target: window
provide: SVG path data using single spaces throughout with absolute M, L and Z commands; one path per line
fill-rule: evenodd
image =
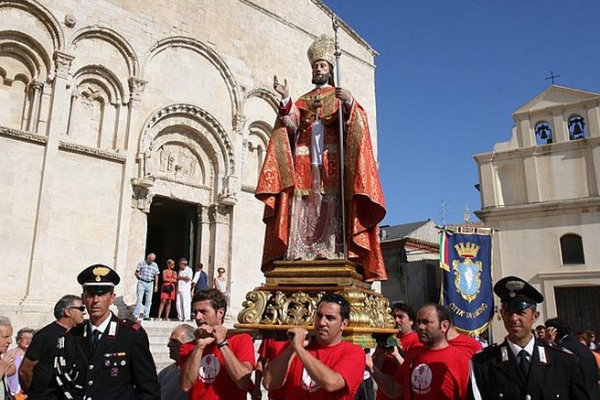
M 581 236 L 574 234 L 565 234 L 560 238 L 560 242 L 562 257 L 562 261 L 563 265 L 568 264 L 584 264 L 585 262 L 584 258 L 583 245 Z
M 536 141 L 538 145 L 548 144 L 553 143 L 552 130 L 550 124 L 544 121 L 537 123 L 535 127 Z
M 586 137 L 585 122 L 584 118 L 578 115 L 573 115 L 575 116 L 570 117 L 568 121 L 569 138 L 572 140 L 582 139 Z

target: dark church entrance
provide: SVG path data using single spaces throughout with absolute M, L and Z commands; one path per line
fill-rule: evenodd
M 600 329 L 600 313 L 596 305 L 600 303 L 600 286 L 587 286 L 585 287 L 555 287 L 555 293 L 558 317 L 564 320 L 569 326 L 571 332 L 578 332 L 586 330 L 594 330 L 598 336 Z
M 162 197 L 156 195 L 152 202 L 148 219 L 148 224 L 146 246 L 146 253 L 156 253 L 156 261 L 161 271 L 161 277 L 159 281 L 159 292 L 154 294 L 152 302 L 151 317 L 157 317 L 160 301 L 160 288 L 162 284 L 162 272 L 166 267 L 166 261 L 172 258 L 175 262 L 175 269 L 178 270 L 178 261 L 181 257 L 188 259 L 188 264 L 192 270 L 199 255 L 194 252 L 198 248 L 197 243 L 200 239 L 196 236 L 198 218 L 197 205 L 178 201 Z M 169 317 L 177 318 L 175 303 L 173 300 Z

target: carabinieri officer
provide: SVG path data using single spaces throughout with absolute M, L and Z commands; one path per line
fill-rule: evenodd
M 536 309 L 538 303 L 543 302 L 543 295 L 532 286 L 521 278 L 510 276 L 502 279 L 495 284 L 494 291 L 500 298 L 502 303 L 501 316 L 508 335 L 503 343 L 482 350 L 473 356 L 468 398 L 488 400 L 495 399 L 516 400 L 563 399 L 588 400 L 589 398 L 583 379 L 583 373 L 576 356 L 557 345 L 536 341 L 532 332 L 532 326 L 538 319 L 539 313 Z
M 127 400 L 131 399 L 160 400 L 160 389 L 157 378 L 155 364 L 149 348 L 148 336 L 140 324 L 126 319 L 119 319 L 108 309 L 115 301 L 114 287 L 121 281 L 119 275 L 108 266 L 97 264 L 84 269 L 77 278 L 83 289 L 82 298 L 90 318 L 87 322 L 73 329 L 70 334 L 75 336 L 79 345 L 83 348 L 88 359 L 84 391 L 86 400 Z

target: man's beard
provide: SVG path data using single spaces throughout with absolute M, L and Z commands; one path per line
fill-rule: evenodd
M 329 83 L 331 75 L 329 74 L 331 73 L 323 73 L 325 74 L 314 75 L 312 79 L 312 83 L 316 85 L 323 85 Z

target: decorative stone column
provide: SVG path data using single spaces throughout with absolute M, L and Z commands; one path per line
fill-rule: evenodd
M 68 112 L 70 97 L 68 88 L 69 70 L 74 57 L 68 54 L 58 51 L 54 53 L 55 71 L 52 81 L 52 98 L 50 102 L 52 106 L 47 127 L 47 141 L 43 160 L 39 201 L 33 240 L 32 250 L 29 261 L 29 275 L 26 299 L 34 302 L 43 298 L 44 274 L 43 272 L 53 249 L 48 249 L 48 228 L 52 210 L 53 188 L 58 160 L 59 139 L 66 131 Z M 37 88 L 43 88 L 43 86 L 36 85 Z
M 29 89 L 31 98 L 29 113 L 28 125 L 25 129 L 31 132 L 37 133 L 38 121 L 39 121 L 40 111 L 41 97 L 43 92 L 44 84 L 42 81 L 36 80 L 31 82 Z
M 231 206 L 217 204 L 209 207 L 208 212 L 208 216 L 210 225 L 211 237 L 211 254 L 213 255 L 214 265 L 215 269 L 222 265 L 229 270 L 231 249 L 231 229 L 230 225 L 231 221 Z M 231 280 L 231 271 L 227 271 L 228 280 Z
M 121 268 L 120 274 L 121 278 L 121 289 L 123 292 L 123 302 L 127 305 L 135 304 L 137 295 L 136 290 L 137 282 L 133 273 L 134 268 L 141 259 L 145 258 L 145 251 L 147 231 L 147 218 L 154 194 L 151 190 L 153 181 L 134 178 L 131 181 L 132 194 L 128 234 L 127 259 L 125 268 Z
M 147 213 L 149 213 L 153 195 L 151 189 L 153 182 L 144 178 L 139 172 L 139 166 L 136 160 L 137 143 L 141 129 L 143 119 L 138 116 L 142 94 L 148 82 L 132 76 L 129 80 L 130 90 L 130 97 L 123 118 L 127 121 L 125 138 L 125 144 L 127 151 L 127 157 L 123 166 L 123 173 L 125 177 L 122 181 L 121 191 L 123 195 L 120 206 L 119 231 L 117 241 L 117 251 L 115 257 L 115 268 L 124 281 L 120 289 L 123 294 L 123 301 L 125 305 L 134 304 L 136 300 L 136 285 L 134 274 L 134 269 L 140 259 L 144 258 L 147 230 Z

